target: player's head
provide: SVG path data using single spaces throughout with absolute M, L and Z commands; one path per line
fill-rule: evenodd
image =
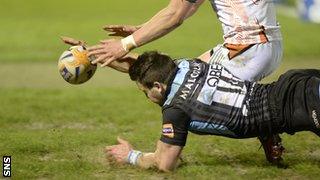
M 169 56 L 160 53 L 155 51 L 150 51 L 144 53 L 138 57 L 138 59 L 131 65 L 129 69 L 129 73 L 131 80 L 136 81 L 138 86 L 140 90 L 142 90 L 151 101 L 158 104 L 162 104 L 164 99 L 165 92 L 168 82 L 175 71 L 176 65 Z

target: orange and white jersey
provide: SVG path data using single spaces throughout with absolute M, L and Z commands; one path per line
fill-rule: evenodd
M 210 0 L 213 8 L 216 12 L 219 19 L 221 21 L 224 34 L 224 39 L 225 43 L 232 44 L 250 44 L 263 43 L 269 41 L 277 41 L 282 39 L 280 28 L 276 20 L 276 14 L 274 4 L 272 0 Z

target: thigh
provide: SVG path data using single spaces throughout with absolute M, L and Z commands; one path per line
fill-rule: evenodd
M 282 55 L 282 41 L 272 41 L 274 42 L 269 42 L 262 44 L 258 44 L 254 45 L 245 51 L 231 59 L 228 58 L 228 49 L 220 45 L 219 45 L 213 49 L 213 53 L 211 57 L 212 57 L 210 62 L 220 64 L 227 68 L 230 72 L 241 79 L 251 81 L 258 81 L 272 73 L 279 65 L 281 61 Z
M 279 80 L 275 83 L 272 90 L 270 94 L 273 104 L 275 103 L 280 111 L 280 117 L 282 117 L 284 130 L 285 132 L 292 133 L 300 131 L 306 131 L 320 132 L 320 96 L 319 92 L 320 78 L 320 71 L 315 69 L 310 69 L 300 70 L 291 70 L 280 76 Z
M 292 116 L 290 116 L 292 120 L 292 122 L 291 120 L 292 126 L 295 131 L 312 131 L 316 133 L 320 133 L 320 108 L 319 89 L 320 79 L 312 76 L 308 82 L 301 81 L 297 83 L 296 92 L 292 98 L 294 99 L 293 102 Z

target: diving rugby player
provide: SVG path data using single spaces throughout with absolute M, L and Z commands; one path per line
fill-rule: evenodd
M 180 155 L 186 143 L 189 132 L 201 135 L 216 135 L 240 139 L 261 136 L 267 136 L 277 133 L 284 133 L 293 134 L 300 131 L 310 131 L 320 135 L 319 115 L 320 111 L 319 87 L 320 81 L 320 71 L 315 69 L 295 70 L 290 70 L 279 77 L 278 81 L 268 84 L 259 84 L 254 82 L 244 81 L 235 76 L 227 69 L 221 65 L 209 64 L 197 59 L 178 59 L 175 64 L 169 56 L 155 52 L 146 52 L 138 57 L 129 68 L 130 77 L 152 102 L 159 104 L 162 108 L 163 119 L 161 137 L 154 152 L 144 153 L 133 149 L 129 142 L 119 138 L 119 144 L 106 147 L 106 153 L 120 163 L 128 163 L 145 168 L 156 167 L 163 171 L 171 171 L 175 168 Z

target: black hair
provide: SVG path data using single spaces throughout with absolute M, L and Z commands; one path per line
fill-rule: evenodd
M 171 77 L 175 71 L 176 67 L 176 65 L 173 61 L 170 56 L 163 54 L 160 53 L 156 51 L 148 51 L 139 56 L 135 62 L 130 66 L 129 71 L 129 75 L 131 79 L 131 80 L 136 81 L 140 83 L 144 86 L 148 88 L 152 88 L 154 82 L 159 82 L 165 84 L 167 84 Z

